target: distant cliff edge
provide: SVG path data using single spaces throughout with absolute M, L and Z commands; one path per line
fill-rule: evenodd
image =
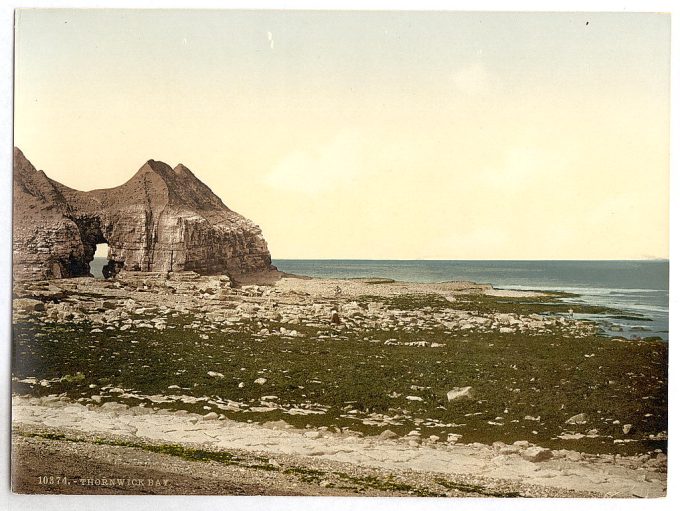
M 13 267 L 15 280 L 30 280 L 87 276 L 98 243 L 109 243 L 109 252 L 105 275 L 110 276 L 123 269 L 130 271 L 193 271 L 203 274 L 225 273 L 235 276 L 272 270 L 271 256 L 260 228 L 251 221 L 230 209 L 184 165 L 180 164 L 173 168 L 160 161 L 148 160 L 129 181 L 118 187 L 84 192 L 69 188 L 47 177 L 44 172 L 36 169 L 19 149 L 14 148 L 14 187 Z

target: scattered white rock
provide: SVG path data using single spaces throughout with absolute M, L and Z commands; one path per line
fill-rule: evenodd
M 582 425 L 587 423 L 587 417 L 585 413 L 580 413 L 571 417 L 565 421 L 566 424 L 577 425 Z
M 451 390 L 447 392 L 447 398 L 449 402 L 458 400 L 467 399 L 473 399 L 473 394 L 474 396 L 473 390 L 471 386 L 465 387 L 455 387 L 451 389 Z
M 565 440 L 579 440 L 587 436 L 581 433 L 563 433 L 559 435 L 558 434 L 558 438 Z

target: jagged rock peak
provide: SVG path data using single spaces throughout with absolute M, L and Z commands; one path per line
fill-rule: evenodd
M 174 168 L 175 172 L 179 174 L 185 174 L 187 173 L 193 176 L 193 174 L 184 164 L 180 163 Z
M 157 173 L 163 175 L 169 173 L 167 172 L 172 172 L 172 168 L 164 162 L 150 159 L 140 168 L 140 172 L 149 170 Z

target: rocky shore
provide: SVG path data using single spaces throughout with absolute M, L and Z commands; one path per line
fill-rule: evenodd
M 272 272 L 253 281 L 232 282 L 227 276 L 201 276 L 192 272 L 122 272 L 111 280 L 81 278 L 17 283 L 14 290 L 13 438 L 15 491 L 163 493 L 163 488 L 34 485 L 33 457 L 70 479 L 109 474 L 165 472 L 176 493 L 495 496 L 581 496 L 656 497 L 666 494 L 667 345 L 659 341 L 602 338 L 595 323 L 572 319 L 573 307 L 552 294 L 496 290 L 490 285 L 461 282 L 418 284 L 378 279 L 331 280 L 300 278 Z M 57 461 L 63 455 L 73 456 L 78 474 Z M 231 482 L 221 493 L 210 482 L 212 477 Z M 121 451 L 136 453 L 125 462 Z

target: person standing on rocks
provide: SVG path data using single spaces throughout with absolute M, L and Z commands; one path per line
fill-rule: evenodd
M 331 309 L 331 323 L 334 325 L 340 325 L 341 321 L 340 320 L 339 312 L 340 308 L 340 298 L 342 291 L 339 285 L 336 285 L 334 289 L 335 298 L 336 306 Z

